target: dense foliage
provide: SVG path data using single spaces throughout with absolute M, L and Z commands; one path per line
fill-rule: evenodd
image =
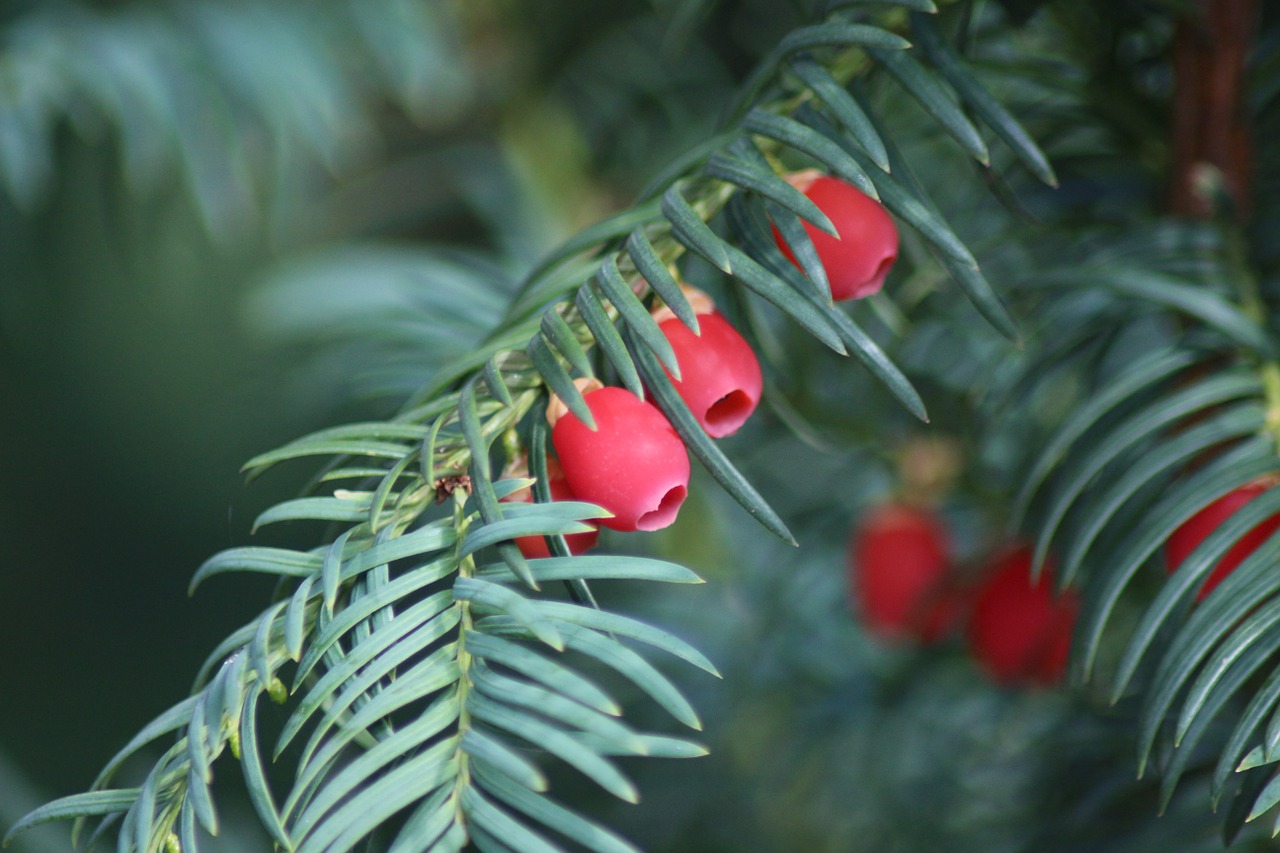
M 289 366 L 222 428 L 254 436 L 258 414 L 302 401 L 310 432 L 246 463 L 250 479 L 306 468 L 307 483 L 255 515 L 255 541 L 220 550 L 197 568 L 191 588 L 270 579 L 227 599 L 241 624 L 205 656 L 190 694 L 144 725 L 86 789 L 10 819 L 16 844 L 44 845 L 44 823 L 75 819 L 77 837 L 138 851 L 221 849 L 554 850 L 1193 850 L 1268 844 L 1258 825 L 1280 805 L 1280 579 L 1276 578 L 1280 407 L 1274 133 L 1280 87 L 1280 14 L 1247 2 L 794 2 L 579 4 L 310 1 L 6 8 L 0 77 L 1 240 L 13 275 L 0 302 L 0 339 L 23 366 L 67 359 L 65 306 L 102 299 L 82 273 L 115 258 L 119 289 L 222 302 L 224 322 Z M 638 431 L 594 446 L 592 377 L 652 409 L 695 460 L 678 522 L 661 532 L 605 532 L 594 551 L 569 548 L 609 512 L 552 494 L 549 449 L 581 494 L 580 459 L 636 444 Z M 760 359 L 761 410 L 724 439 L 689 405 L 667 322 L 699 327 L 685 281 L 706 291 Z M 869 616 L 873 548 L 847 547 L 849 530 L 893 501 L 926 508 L 936 531 L 918 589 L 954 595 L 954 609 L 926 631 L 885 629 L 914 603 Z M 795 175 L 810 168 L 834 177 L 892 215 L 901 242 L 883 290 L 832 276 L 834 206 Z M 584 431 L 562 443 L 544 415 L 559 405 Z M 611 506 L 615 531 L 650 528 Z M 156 344 L 139 361 L 166 366 L 169 350 Z M 233 355 L 246 374 L 258 363 L 247 345 Z M 83 257 L 58 253 L 87 234 Z M 1252 500 L 1213 509 L 1244 488 Z

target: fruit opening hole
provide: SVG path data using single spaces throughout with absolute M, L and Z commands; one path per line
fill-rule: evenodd
M 681 485 L 670 489 L 662 498 L 657 508 L 640 516 L 635 529 L 643 531 L 653 531 L 667 527 L 674 521 L 679 509 L 687 494 L 686 486 Z
M 708 434 L 713 438 L 720 438 L 733 433 L 747 420 L 753 409 L 752 402 L 748 394 L 741 390 L 735 390 L 722 397 L 709 407 L 704 416 L 705 426 Z
M 890 269 L 896 261 L 896 254 L 891 254 L 884 257 L 877 266 L 870 280 L 881 286 Z

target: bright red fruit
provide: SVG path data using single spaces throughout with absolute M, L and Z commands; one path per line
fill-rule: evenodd
M 1071 636 L 1078 610 L 1077 597 L 1069 591 L 1055 597 L 1053 586 L 1053 567 L 1045 564 L 1037 583 L 1032 584 L 1030 574 L 1034 554 L 1029 547 L 1015 546 L 997 555 L 987 576 L 977 593 L 968 630 L 969 646 L 979 665 L 996 681 L 1003 684 L 1028 683 L 1048 685 L 1060 681 L 1066 670 Z
M 835 301 L 864 298 L 879 291 L 898 254 L 899 240 L 895 223 L 879 203 L 845 181 L 813 171 L 792 174 L 788 180 L 809 198 L 831 221 L 839 235 L 838 239 L 804 222 L 804 227 L 814 246 L 828 279 L 832 296 Z M 783 254 L 795 264 L 795 256 L 775 227 L 774 236 Z
M 672 379 L 676 390 L 710 437 L 719 438 L 735 433 L 756 409 L 762 390 L 762 372 L 756 356 L 745 340 L 721 314 L 712 309 L 707 313 L 699 313 L 699 334 L 695 335 L 682 321 L 673 317 L 658 324 L 674 350 L 681 373 L 681 380 Z
M 569 486 L 559 463 L 554 458 L 547 456 L 546 463 L 549 490 L 553 501 L 565 501 L 578 500 Z M 523 555 L 529 559 L 540 558 L 552 556 L 545 537 L 534 535 L 518 537 L 514 540 Z M 569 534 L 564 537 L 570 553 L 575 555 L 584 553 L 594 547 L 599 537 L 598 527 L 590 532 Z M 525 488 L 504 498 L 506 502 L 532 502 L 533 498 L 532 488 Z M 519 476 L 527 476 L 527 463 L 517 466 L 520 470 L 512 472 Z
M 691 468 L 685 446 L 660 410 L 623 388 L 608 386 L 585 394 L 584 399 L 598 427 L 594 432 L 571 412 L 566 411 L 553 423 L 552 440 L 568 485 L 578 499 L 599 505 L 614 515 L 600 524 L 619 531 L 656 530 L 672 524 L 686 495 Z
M 1199 544 L 1239 509 L 1278 483 L 1275 477 L 1264 477 L 1233 490 L 1200 510 L 1172 533 L 1166 545 L 1165 554 L 1166 569 L 1170 573 L 1174 572 Z M 1280 513 L 1264 520 L 1241 537 L 1224 555 L 1213 569 L 1196 596 L 1197 601 L 1202 600 L 1229 574 L 1280 527 Z
M 874 508 L 862 517 L 853 532 L 851 540 L 851 576 L 856 605 L 868 630 L 886 639 L 916 639 L 930 643 L 941 639 L 955 623 L 965 604 L 963 595 L 949 588 L 950 558 L 949 537 L 939 518 L 928 510 L 903 504 L 891 503 Z

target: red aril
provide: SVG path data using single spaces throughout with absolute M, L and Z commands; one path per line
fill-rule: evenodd
M 840 237 L 834 237 L 806 222 L 802 224 L 813 244 L 828 280 L 832 297 L 836 301 L 863 298 L 879 291 L 898 254 L 899 240 L 895 224 L 881 204 L 847 182 L 811 170 L 791 174 L 787 179 L 810 199 L 828 218 Z M 780 249 L 790 261 L 797 263 L 792 251 L 775 227 L 774 236 Z
M 549 407 L 548 414 L 552 424 L 552 441 L 568 486 L 579 500 L 595 504 L 613 513 L 613 517 L 600 520 L 602 525 L 619 531 L 656 530 L 672 524 L 687 494 L 690 466 L 685 446 L 660 410 L 623 388 L 608 386 L 586 392 L 583 398 L 596 423 L 594 431 L 561 404 Z
M 963 594 L 948 587 L 950 569 L 950 542 L 941 520 L 930 510 L 901 503 L 889 503 L 870 509 L 858 522 L 851 537 L 850 570 L 856 609 L 869 632 L 885 639 L 916 639 L 931 643 L 942 638 L 954 624 L 964 607 Z
M 698 317 L 699 330 L 696 334 L 664 307 L 655 313 L 654 318 L 673 349 L 680 369 L 681 378 L 677 380 L 668 372 L 674 387 L 707 434 L 714 439 L 735 433 L 755 410 L 761 395 L 763 380 L 760 365 L 749 344 L 700 291 L 684 287 Z
M 1053 566 L 1045 564 L 1037 581 L 1033 584 L 1030 575 L 1034 555 L 1028 546 L 1016 546 L 1005 549 L 994 558 L 989 572 L 977 592 L 967 634 L 970 649 L 979 666 L 998 683 L 1009 685 L 1021 683 L 1052 684 L 1061 680 L 1066 670 L 1071 635 L 1078 610 L 1077 597 L 1070 591 L 1055 596 L 1053 586 Z

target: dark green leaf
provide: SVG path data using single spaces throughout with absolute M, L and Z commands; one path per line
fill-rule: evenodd
M 870 53 L 899 83 L 961 146 L 968 153 L 985 166 L 990 164 L 989 153 L 981 135 L 968 119 L 960 108 L 934 76 L 907 53 L 900 51 L 890 51 L 871 49 Z
M 284 634 L 285 646 L 289 658 L 295 661 L 299 661 L 301 657 L 304 638 L 307 605 L 310 600 L 314 580 L 313 576 L 303 579 L 291 597 L 285 620 Z
M 544 796 L 539 796 L 482 766 L 478 771 L 479 784 L 499 799 L 533 819 L 597 853 L 640 853 L 624 840 L 563 807 Z
M 475 671 L 474 685 L 484 695 L 513 709 L 534 712 L 553 722 L 562 724 L 570 731 L 579 730 L 590 733 L 611 744 L 613 748 L 634 755 L 643 755 L 643 743 L 634 733 L 612 716 L 604 714 L 556 693 L 531 683 L 502 676 L 487 668 L 480 667 Z
M 486 525 L 502 521 L 503 514 L 492 488 L 489 454 L 489 440 L 484 436 L 475 401 L 474 380 L 464 385 L 459 399 L 458 412 L 460 426 L 471 454 L 471 495 Z M 517 578 L 533 589 L 538 589 L 537 583 L 530 574 L 524 558 L 513 544 L 503 544 L 498 546 L 499 553 Z M 536 337 L 531 341 L 531 345 L 540 340 Z M 594 427 L 591 421 L 587 420 L 588 425 Z
M 341 583 L 342 563 L 347 544 L 352 534 L 353 530 L 348 530 L 338 536 L 335 540 L 326 550 L 320 574 L 324 607 L 328 613 L 332 614 L 336 605 Z M 378 541 L 383 541 L 384 533 L 378 537 Z
M 1269 773 L 1264 770 L 1244 773 L 1236 796 L 1230 803 L 1223 825 L 1223 847 L 1228 847 L 1233 843 L 1244 824 L 1257 796 L 1269 781 Z
M 987 280 L 979 268 L 964 263 L 945 253 L 939 253 L 938 258 L 950 275 L 981 315 L 1001 334 L 1021 349 L 1023 342 L 1016 322 L 1011 316 L 1005 303 Z
M 275 804 L 262 765 L 257 733 L 256 708 L 262 689 L 250 689 L 245 695 L 240 717 L 240 760 L 248 794 L 260 821 L 274 840 L 284 849 L 289 849 L 292 845 Z
M 748 131 L 777 141 L 811 157 L 832 172 L 855 186 L 874 199 L 880 200 L 878 187 L 863 168 L 841 145 L 824 135 L 818 130 L 794 119 L 776 115 L 761 108 L 754 108 L 744 120 L 743 126 Z
M 564 853 L 543 837 L 512 817 L 486 799 L 475 786 L 468 786 L 462 790 L 461 801 L 474 829 L 491 833 L 495 839 L 500 839 L 501 848 L 526 853 Z M 483 849 L 485 844 L 477 844 Z
M 424 651 L 459 624 L 457 610 L 452 608 L 435 617 L 425 618 L 411 608 L 405 611 L 404 617 L 353 648 L 351 654 L 338 665 L 332 667 L 306 694 L 286 723 L 277 741 L 273 756 L 278 758 L 315 712 L 322 708 L 326 709 L 326 717 L 313 733 L 311 740 L 314 745 L 335 719 L 349 707 L 356 704 L 366 692 L 374 690 L 382 679 L 389 679 L 396 674 L 396 669 Z M 447 654 L 438 650 L 414 665 L 407 675 L 402 674 L 395 683 L 398 691 L 403 692 L 415 683 L 441 684 L 457 674 L 454 664 Z M 407 621 L 411 627 L 401 626 L 400 621 Z
M 404 455 L 407 449 L 405 445 L 391 442 L 368 439 L 301 440 L 253 458 L 242 467 L 242 471 L 251 471 L 257 474 L 280 462 L 303 457 L 319 455 L 330 456 L 361 456 L 396 459 Z
M 362 673 L 358 678 L 350 678 L 313 731 L 298 761 L 299 782 L 315 768 L 325 767 L 366 729 L 377 724 L 390 714 L 442 690 L 452 689 L 461 675 L 456 659 L 456 643 L 449 643 L 438 648 L 376 692 L 370 692 L 391 661 L 382 661 L 378 672 Z M 353 714 L 347 714 L 359 701 L 363 702 Z M 400 655 L 403 651 L 397 646 L 390 654 Z M 422 651 L 424 643 L 415 650 Z
M 565 649 L 563 643 L 555 627 L 539 613 L 536 605 L 510 589 L 478 578 L 460 577 L 454 583 L 453 592 L 455 600 L 468 601 L 482 609 L 511 616 L 542 642 L 558 651 Z
M 319 778 L 323 785 L 294 822 L 294 836 L 302 836 L 333 808 L 347 798 L 354 790 L 362 788 L 388 766 L 401 762 L 405 756 L 422 750 L 423 746 L 457 720 L 460 709 L 456 688 L 440 696 L 410 722 L 342 766 L 340 770 L 327 778 Z M 293 814 L 303 802 L 301 793 L 312 785 L 319 775 L 314 761 L 306 774 L 300 774 L 284 810 L 285 815 Z M 456 740 L 451 737 L 427 748 L 424 752 L 433 752 L 438 756 L 445 756 L 456 750 Z
M 275 631 L 277 620 L 287 605 L 288 601 L 279 601 L 260 616 L 254 639 L 249 645 L 249 656 L 260 683 L 264 687 L 270 684 L 274 673 L 270 660 L 271 655 L 272 635 Z
M 187 698 L 173 706 L 150 722 L 129 741 L 127 745 L 114 755 L 98 775 L 91 786 L 91 790 L 97 790 L 107 783 L 123 763 L 143 746 L 161 736 L 180 729 L 189 723 L 196 703 L 202 701 L 203 696 L 196 695 Z
M 1262 407 L 1252 403 L 1246 403 L 1225 410 L 1208 421 L 1156 446 L 1151 452 L 1144 454 L 1099 498 L 1089 500 L 1084 508 L 1085 514 L 1068 539 L 1068 550 L 1061 563 L 1060 585 L 1065 586 L 1073 583 L 1092 545 L 1125 503 L 1137 492 L 1157 477 L 1176 470 L 1201 454 L 1229 440 L 1240 438 L 1258 431 L 1263 426 L 1265 417 Z
M 965 65 L 939 35 L 931 17 L 917 13 L 912 15 L 912 32 L 931 60 L 961 98 L 1009 147 L 1018 158 L 1042 181 L 1050 186 L 1057 187 L 1057 178 L 1044 154 L 1013 116 L 974 78 Z
M 321 853 L 328 850 L 350 850 L 359 839 L 367 835 L 402 809 L 430 795 L 442 785 L 452 780 L 456 773 L 457 755 L 453 750 L 431 749 L 415 756 L 363 788 L 300 840 L 297 853 Z M 447 741 L 439 746 L 451 745 Z
M 800 191 L 768 169 L 755 167 L 751 164 L 722 153 L 716 153 L 706 165 L 705 170 L 708 175 L 759 194 L 819 229 L 834 237 L 839 236 L 834 225 L 822 210 Z
M 208 785 L 204 779 L 197 777 L 194 765 L 187 774 L 187 798 L 193 803 L 196 820 L 205 831 L 212 835 L 218 835 L 219 824 L 211 794 Z
M 196 571 L 189 586 L 189 592 L 194 592 L 195 588 L 208 577 L 226 572 L 241 571 L 271 574 L 287 577 L 305 577 L 319 570 L 323 559 L 320 555 L 277 548 L 259 547 L 237 547 L 220 552 L 204 562 Z
M 821 47 L 836 47 L 850 45 L 887 50 L 904 50 L 911 47 L 910 42 L 895 34 L 875 26 L 838 22 L 832 22 L 795 29 L 783 38 L 776 51 L 784 56 Z
M 581 376 L 590 377 L 594 375 L 586 352 L 573 331 L 565 321 L 557 305 L 552 305 L 544 311 L 541 324 L 542 332 L 550 343 L 564 356 L 574 370 Z
M 585 523 L 584 519 L 606 518 L 611 516 L 608 512 L 594 505 L 577 502 L 557 502 L 553 504 L 540 504 L 527 507 L 534 513 L 520 513 L 518 505 L 513 507 L 508 517 L 499 522 L 473 527 L 469 532 L 460 554 L 465 557 L 489 546 L 523 536 L 586 533 L 595 529 L 593 525 Z
M 512 709 L 477 693 L 471 693 L 468 699 L 468 706 L 475 718 L 520 737 L 529 743 L 544 749 L 579 770 L 606 790 L 624 801 L 634 803 L 638 801 L 638 793 L 633 784 L 610 763 L 594 751 L 577 742 L 562 730 L 543 721 L 535 716 Z
M 1033 497 L 1048 475 L 1077 441 L 1109 412 L 1147 388 L 1161 382 L 1196 362 L 1200 355 L 1181 349 L 1167 349 L 1153 352 L 1134 361 L 1123 373 L 1111 380 L 1107 386 L 1095 393 L 1065 419 L 1056 432 L 1037 455 L 1035 466 L 1029 474 L 1023 478 L 1023 485 L 1014 503 L 1013 515 L 1015 527 L 1019 526 Z
M 552 392 L 566 405 L 571 412 L 592 430 L 596 428 L 595 420 L 583 397 L 573 380 L 547 345 L 543 337 L 539 335 L 532 338 L 525 350 L 536 369 Z
M 549 429 L 545 419 L 539 411 L 532 416 L 529 432 L 529 449 L 528 453 L 530 473 L 536 478 L 532 488 L 534 500 L 541 504 L 553 503 L 547 466 L 547 440 Z M 571 596 L 575 601 L 584 602 L 597 606 L 594 597 L 585 580 L 568 578 L 565 582 Z M 556 534 L 543 537 L 552 555 L 567 557 L 571 554 L 564 536 Z M 629 363 L 630 357 L 623 349 Z M 639 385 L 638 375 L 635 380 Z
M 629 331 L 651 351 L 655 354 L 670 373 L 679 380 L 679 366 L 671 344 L 618 269 L 615 258 L 609 257 L 602 265 L 595 279 L 602 292 L 618 312 Z
M 660 629 L 619 614 L 561 602 L 543 601 L 539 606 L 547 616 L 600 631 L 609 634 L 629 637 L 663 650 L 692 664 L 717 677 L 721 676 L 712 663 L 700 652 L 687 643 Z
M 5 846 L 18 835 L 30 829 L 43 824 L 85 816 L 107 815 L 126 811 L 134 804 L 139 793 L 139 788 L 102 790 L 78 794 L 60 798 L 44 805 L 27 814 L 9 829 L 2 842 Z
M 472 761 L 479 764 L 494 777 L 516 782 L 526 790 L 540 792 L 545 791 L 549 785 L 545 776 L 534 764 L 498 739 L 472 727 L 464 733 L 461 742 L 461 749 L 470 756 Z
M 673 185 L 664 193 L 662 201 L 662 211 L 670 225 L 672 234 L 684 245 L 703 257 L 723 272 L 731 273 L 729 262 L 724 250 L 725 244 L 710 228 L 702 218 L 688 203 L 677 185 Z
M 1044 563 L 1051 543 L 1068 511 L 1093 480 L 1109 465 L 1143 441 L 1160 433 L 1190 415 L 1235 399 L 1261 392 L 1261 386 L 1257 376 L 1250 372 L 1236 373 L 1224 372 L 1187 387 L 1140 410 L 1112 429 L 1068 470 L 1063 484 L 1054 490 L 1050 507 L 1037 526 L 1039 532 L 1034 559 L 1035 573 Z
M 456 814 L 453 798 L 454 790 L 449 787 L 444 787 L 422 802 L 402 827 L 388 853 L 420 853 L 425 850 L 430 850 L 434 853 L 457 853 L 465 842 L 465 837 L 459 838 L 456 844 L 446 843 L 442 836 L 451 829 L 461 833 L 461 828 L 454 822 Z
M 627 253 L 639 273 L 657 295 L 695 335 L 699 333 L 697 317 L 677 281 L 654 249 L 643 229 L 636 229 L 629 237 L 626 246 Z
M 1235 628 L 1228 639 L 1206 661 L 1195 681 L 1190 688 L 1182 709 L 1175 734 L 1175 743 L 1181 744 L 1188 728 L 1204 710 L 1206 703 L 1211 700 L 1218 702 L 1224 701 L 1223 693 L 1231 694 L 1222 684 L 1224 674 L 1238 661 L 1245 671 L 1239 679 L 1241 683 L 1257 673 L 1259 667 L 1271 657 L 1280 645 L 1280 631 L 1274 630 L 1280 622 L 1280 602 L 1273 601 L 1252 614 Z M 1280 547 L 1271 547 L 1269 556 L 1273 561 Z
M 482 368 L 482 376 L 491 396 L 509 408 L 513 405 L 513 401 L 494 359 L 490 358 L 484 364 Z
M 450 521 L 435 521 L 398 536 L 378 540 L 375 544 L 346 558 L 341 573 L 341 580 L 348 581 L 377 566 L 388 564 L 398 560 L 427 554 L 453 546 L 458 536 Z
M 1103 631 L 1121 594 L 1140 568 L 1174 531 L 1209 500 L 1253 479 L 1280 469 L 1280 459 L 1252 454 L 1243 458 L 1229 454 L 1209 464 L 1182 482 L 1149 512 L 1144 523 L 1127 538 L 1120 552 L 1110 562 L 1108 570 L 1095 589 L 1091 590 L 1087 604 L 1082 610 L 1073 647 L 1080 650 L 1077 659 L 1082 677 L 1087 679 L 1095 660 Z
M 582 229 L 539 263 L 530 271 L 520 289 L 522 293 L 551 269 L 572 257 L 607 241 L 618 239 L 647 224 L 660 221 L 661 215 L 655 202 L 647 202 Z
M 644 399 L 643 387 L 631 358 L 620 335 L 605 311 L 592 285 L 589 281 L 579 289 L 575 301 L 583 319 L 605 356 L 616 371 L 624 386 L 639 398 Z
M 1115 265 L 1104 269 L 1082 269 L 1069 272 L 1037 275 L 1030 283 L 1059 287 L 1095 285 L 1137 299 L 1146 304 L 1159 305 L 1189 315 L 1266 358 L 1274 358 L 1276 354 L 1272 338 L 1259 324 L 1222 296 L 1203 286 L 1186 283 L 1170 275 L 1150 270 Z
M 1161 814 L 1167 809 L 1179 780 L 1189 764 L 1197 757 L 1197 746 L 1209 731 L 1214 720 L 1224 707 L 1228 705 L 1235 694 L 1255 673 L 1262 652 L 1256 648 L 1250 650 L 1234 664 L 1209 696 L 1187 728 L 1178 736 L 1176 749 L 1161 779 Z
M 861 105 L 823 66 L 806 57 L 795 57 L 790 62 L 790 68 L 806 85 L 810 87 L 835 118 L 855 139 L 875 164 L 883 171 L 889 171 L 889 161 L 884 145 L 874 125 Z
M 625 579 L 697 584 L 704 581 L 690 570 L 678 564 L 649 558 L 611 555 L 582 555 L 570 557 L 555 557 L 532 559 L 528 563 L 535 577 L 542 581 L 581 579 Z M 490 565 L 479 568 L 478 575 L 491 580 L 503 580 L 510 577 L 505 565 Z
M 606 694 L 591 682 L 560 664 L 516 643 L 474 630 L 464 636 L 464 648 L 475 656 L 507 667 L 544 684 L 583 704 L 615 716 L 621 713 L 620 707 Z
M 1274 669 L 1266 681 L 1253 695 L 1248 706 L 1238 720 L 1226 745 L 1221 749 L 1219 759 L 1213 773 L 1211 792 L 1211 800 L 1216 809 L 1228 780 L 1241 764 L 1241 757 L 1250 743 L 1258 734 L 1264 716 L 1274 709 L 1280 698 L 1280 669 Z
M 806 290 L 800 294 L 837 332 L 863 364 L 917 417 L 926 422 L 928 418 L 922 399 L 905 375 L 892 363 L 876 343 L 842 311 L 831 304 L 830 299 L 815 298 L 814 294 Z M 761 222 L 746 207 L 740 198 L 729 203 L 727 214 L 735 229 L 746 238 L 749 247 L 763 253 L 774 262 L 776 269 L 786 269 L 781 266 L 785 261 L 775 247 L 769 245 Z
M 255 532 L 263 526 L 274 523 L 297 520 L 317 520 L 331 522 L 357 523 L 365 520 L 369 514 L 370 504 L 368 495 L 358 499 L 339 497 L 306 497 L 283 502 L 272 507 L 260 514 L 255 521 L 251 532 Z
M 734 266 L 734 277 L 749 289 L 773 304 L 805 329 L 827 347 L 842 355 L 848 355 L 839 333 L 825 313 L 810 299 L 735 247 L 728 247 Z
M 701 723 L 694 709 L 669 680 L 637 653 L 617 641 L 591 629 L 563 622 L 559 629 L 567 647 L 592 657 L 616 670 L 655 700 L 677 720 L 695 730 L 701 730 Z
M 817 296 L 826 304 L 831 304 L 832 300 L 829 281 L 826 272 L 813 241 L 803 223 L 792 213 L 770 204 L 765 206 L 770 220 L 790 250 L 792 255 L 804 273 L 803 280 L 813 292 Z M 730 203 L 730 210 L 737 208 L 739 199 L 735 198 Z
M 409 571 L 372 593 L 361 597 L 335 613 L 331 621 L 313 633 L 310 647 L 299 665 L 295 680 L 295 688 L 306 678 L 328 649 L 343 636 L 380 609 L 403 599 L 456 571 L 456 560 L 450 556 Z M 441 591 L 413 604 L 411 608 L 398 615 L 396 622 L 378 630 L 390 633 L 404 630 L 405 620 L 412 614 L 421 615 L 424 620 L 435 616 L 451 604 L 452 599 L 448 591 Z

